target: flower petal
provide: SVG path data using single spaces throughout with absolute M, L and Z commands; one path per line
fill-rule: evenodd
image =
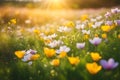
M 104 69 L 107 69 L 108 65 L 107 61 L 105 60 L 101 60 L 100 63 Z
M 91 44 L 94 44 L 94 40 L 91 39 L 89 40 Z
M 119 64 L 117 61 L 116 64 L 115 62 L 113 66 L 112 69 L 116 68 Z
M 108 64 L 109 68 L 113 69 L 111 68 L 113 67 L 115 62 L 113 58 L 111 58 L 108 60 Z

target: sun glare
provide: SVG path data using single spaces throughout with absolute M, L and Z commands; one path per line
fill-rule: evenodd
M 61 9 L 69 7 L 68 6 L 68 4 L 66 4 L 66 0 L 44 0 L 41 6 L 41 7 L 49 9 Z

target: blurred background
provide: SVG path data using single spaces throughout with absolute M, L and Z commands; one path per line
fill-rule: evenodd
M 22 7 L 21 6 L 23 7 L 36 8 L 36 7 L 39 8 L 37 7 L 44 9 L 48 8 L 51 9 L 64 9 L 68 8 L 66 9 L 71 8 L 75 9 L 84 8 L 95 8 L 106 7 L 119 6 L 120 4 L 120 0 L 0 0 L 0 6 L 6 5 L 9 6 L 7 5 L 12 6 Z
M 119 7 L 120 5 L 120 0 L 0 0 L 0 12 L 3 12 L 1 13 L 0 14 L 0 24 L 3 25 L 4 25 L 10 21 L 10 19 L 14 19 L 14 17 L 17 21 L 18 26 L 19 25 L 26 26 L 24 23 L 26 22 L 26 20 L 31 22 L 30 25 L 26 25 L 29 26 L 40 25 L 48 23 L 52 23 L 58 21 L 56 22 L 61 22 L 58 20 L 64 20 L 62 19 L 70 20 L 74 20 L 79 19 L 82 14 L 93 14 L 94 12 L 94 15 L 101 13 L 103 13 L 108 9 L 115 7 Z M 69 16 L 68 14 L 69 12 Z

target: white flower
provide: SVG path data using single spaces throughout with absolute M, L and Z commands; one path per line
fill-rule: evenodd
M 22 61 L 26 62 L 30 60 L 32 56 L 32 55 L 36 54 L 37 51 L 30 49 L 31 50 L 27 50 L 25 53 L 24 58 L 23 56 Z
M 57 31 L 62 32 L 67 32 L 71 31 L 71 28 L 69 28 L 65 26 L 65 28 L 63 25 L 61 28 L 60 26 L 57 30 Z
M 21 36 L 22 34 L 20 30 L 17 30 L 16 32 L 17 36 Z
M 56 38 L 57 36 L 58 35 L 54 33 L 54 34 L 47 36 L 50 38 Z
M 40 34 L 40 35 L 44 40 L 48 40 L 48 39 L 52 40 L 52 39 L 57 37 L 57 34 L 54 33 L 54 34 L 46 36 L 44 33 Z
M 61 44 L 63 44 L 63 42 L 59 40 L 57 40 L 59 41 L 55 40 L 51 42 L 47 45 L 50 46 L 52 48 L 54 48 L 60 45 Z
M 85 25 L 83 24 L 79 25 L 81 24 L 77 24 L 76 27 L 76 29 L 84 29 Z
M 86 31 L 88 30 L 82 30 L 82 33 L 85 34 L 90 34 L 90 30 Z
M 79 49 L 83 49 L 85 46 L 85 42 L 81 43 L 76 43 L 76 47 Z
M 97 20 L 92 18 L 90 21 L 92 22 L 96 22 Z
M 93 28 L 97 28 L 101 26 L 103 23 L 103 21 L 99 21 L 101 22 L 95 22 L 94 26 L 93 24 L 92 26 Z
M 22 61 L 26 62 L 29 61 L 32 55 L 33 54 L 25 54 L 23 58 L 22 57 Z
M 76 24 L 80 24 L 81 22 L 82 21 L 78 20 L 77 19 Z
M 70 51 L 70 48 L 66 46 L 60 46 L 59 50 L 56 50 L 56 54 L 57 52 L 58 54 L 62 52 L 66 52 L 66 53 Z
M 34 28 L 27 28 L 26 31 L 32 33 L 34 30 Z
M 44 33 L 40 33 L 40 36 L 43 37 L 46 35 Z
M 31 22 L 31 20 L 27 19 L 29 20 L 25 20 L 26 25 L 27 24 L 30 24 Z
M 37 51 L 35 50 L 30 49 L 25 53 L 28 54 L 36 54 Z
M 1 31 L 1 32 L 5 32 L 5 31 L 4 27 Z
M 29 64 L 27 65 L 32 65 L 32 61 L 31 61 L 27 63 Z
M 102 19 L 102 16 L 97 16 L 96 19 L 98 20 Z
M 62 39 L 66 38 L 66 36 L 60 36 L 60 39 Z

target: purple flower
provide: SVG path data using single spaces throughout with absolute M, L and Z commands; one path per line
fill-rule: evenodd
M 105 15 L 106 18 L 110 17 L 111 15 L 110 11 L 109 13 L 108 11 Z
M 111 9 L 111 12 L 114 14 L 118 13 L 119 11 L 120 13 L 120 10 L 117 8 L 113 9 Z
M 113 57 L 112 59 L 111 57 L 108 61 L 104 60 L 101 60 L 100 63 L 104 69 L 109 70 L 113 69 L 117 67 L 119 63 L 114 61 Z
M 120 25 L 120 20 L 115 20 L 115 23 L 118 25 Z
M 31 53 L 32 54 L 36 54 L 36 51 L 35 50 L 31 50 L 30 54 Z
M 106 21 L 106 24 L 110 26 L 114 25 L 113 24 L 113 22 L 111 21 Z
M 85 46 L 85 42 L 83 43 L 77 43 L 76 46 L 78 49 L 83 49 Z
M 102 39 L 98 37 L 93 38 L 95 39 L 91 39 L 89 40 L 91 44 L 94 44 L 96 46 L 101 43 Z
M 25 53 L 30 54 L 36 54 L 37 51 L 30 49 Z

